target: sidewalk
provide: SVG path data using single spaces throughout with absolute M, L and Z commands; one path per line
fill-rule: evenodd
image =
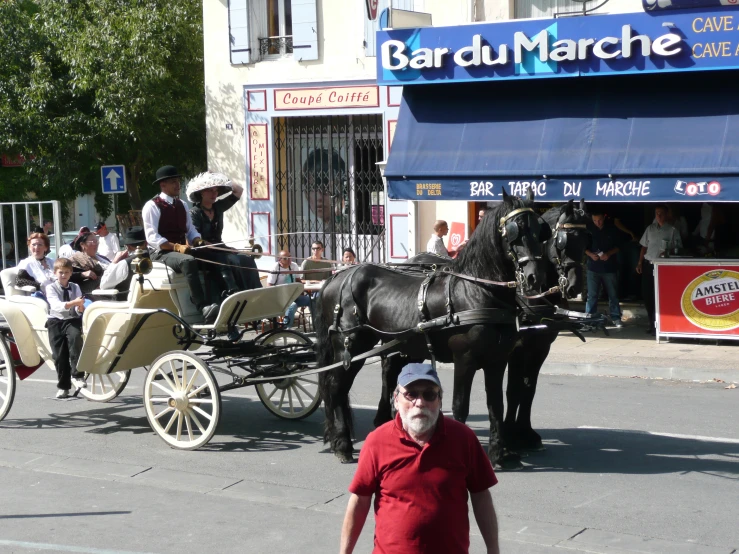
M 609 337 L 601 331 L 584 333 L 585 343 L 571 333 L 560 333 L 541 371 L 547 374 L 595 375 L 702 381 L 710 381 L 717 379 L 731 383 L 739 383 L 739 342 L 708 340 L 671 339 L 657 344 L 654 336 L 646 334 L 646 318 L 639 313 L 628 314 L 624 309 L 624 316 L 631 315 L 629 319 L 624 319 L 624 327 L 620 329 L 608 328 Z M 571 308 L 576 310 L 580 307 L 576 305 Z

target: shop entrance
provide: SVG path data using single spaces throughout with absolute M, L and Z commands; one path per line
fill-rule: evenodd
M 275 154 L 276 212 L 279 250 L 288 249 L 295 258 L 309 258 L 311 242 L 321 240 L 326 247 L 325 257 L 340 260 L 344 248 L 351 247 L 356 253 L 358 261 L 385 262 L 385 241 L 384 186 L 376 163 L 384 160 L 382 115 L 354 115 L 349 116 L 292 117 L 274 119 Z

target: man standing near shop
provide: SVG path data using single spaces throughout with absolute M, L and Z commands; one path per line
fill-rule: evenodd
M 443 220 L 437 220 L 433 227 L 434 232 L 428 242 L 426 248 L 426 252 L 437 254 L 437 255 L 449 258 L 449 253 L 443 242 L 443 237 L 447 235 L 449 231 L 449 228 L 447 222 Z
M 619 242 L 618 231 L 614 225 L 606 221 L 605 214 L 597 210 L 591 212 L 593 225 L 589 228 L 591 236 L 590 245 L 585 251 L 588 257 L 587 266 L 587 292 L 586 313 L 591 314 L 597 314 L 597 304 L 600 293 L 601 284 L 605 289 L 609 302 L 609 312 L 613 325 L 618 328 L 622 327 L 621 312 L 618 296 L 618 262 Z
M 117 236 L 109 231 L 105 222 L 103 221 L 99 221 L 94 228 L 94 231 L 99 238 L 99 244 L 98 253 L 103 256 L 111 260 L 114 258 L 117 253 L 121 251 L 121 248 Z
M 157 170 L 154 184 L 160 187 L 160 194 L 145 204 L 142 211 L 146 240 L 150 249 L 152 260 L 162 262 L 173 270 L 184 275 L 189 288 L 192 301 L 201 312 L 206 323 L 212 323 L 218 315 L 218 304 L 208 304 L 200 281 L 198 261 L 190 254 L 196 252 L 189 247 L 201 245 L 202 239 L 192 224 L 190 214 L 184 203 L 179 199 L 181 183 L 181 177 L 174 166 L 163 166 Z
M 640 240 L 641 249 L 639 261 L 636 268 L 637 273 L 642 274 L 642 297 L 648 313 L 648 334 L 655 335 L 655 300 L 654 269 L 653 262 L 663 255 L 667 251 L 673 248 L 682 248 L 682 243 L 679 232 L 666 221 L 668 210 L 666 206 L 660 204 L 655 207 L 655 218 L 652 224 L 647 227 Z
M 474 432 L 465 425 L 441 414 L 442 391 L 438 375 L 431 364 L 408 364 L 401 372 L 394 394 L 395 418 L 369 434 L 361 450 L 357 470 L 349 489 L 351 493 L 343 523 L 340 548 L 341 554 L 353 552 L 369 511 L 373 493 L 375 516 L 374 551 L 389 554 L 460 554 L 469 552 L 468 492 L 475 518 L 489 554 L 499 554 L 497 520 L 489 488 L 498 483 L 490 462 Z

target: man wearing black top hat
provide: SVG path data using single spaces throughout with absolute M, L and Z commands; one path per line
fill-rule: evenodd
M 142 218 L 144 223 L 145 237 L 148 244 L 152 260 L 162 262 L 173 270 L 184 275 L 188 285 L 192 301 L 202 313 L 206 323 L 214 322 L 218 312 L 218 304 L 207 304 L 198 273 L 199 267 L 191 247 L 200 245 L 202 240 L 197 230 L 193 227 L 188 209 L 179 198 L 180 193 L 181 177 L 174 166 L 163 166 L 157 170 L 154 184 L 159 184 L 161 193 L 145 204 L 142 211 Z

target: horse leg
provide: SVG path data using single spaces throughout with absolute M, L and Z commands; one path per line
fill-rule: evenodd
M 469 414 L 469 409 L 472 385 L 476 370 L 480 368 L 475 362 L 474 358 L 468 353 L 454 353 L 454 382 L 452 402 L 452 415 L 454 419 L 461 422 L 465 422 Z
M 320 381 L 320 386 L 326 417 L 324 436 L 324 441 L 330 443 L 331 449 L 342 463 L 350 463 L 354 461 L 352 440 L 353 422 L 352 413 L 349 401 L 349 392 L 358 373 L 364 364 L 364 360 L 351 363 L 348 369 L 339 367 L 321 374 Z M 371 349 L 376 342 L 375 338 L 365 339 L 355 336 L 347 348 L 351 357 Z M 334 360 L 339 361 L 343 359 L 344 343 L 336 335 L 333 339 Z
M 503 432 L 503 417 L 504 413 L 503 394 L 503 379 L 507 361 L 504 357 L 502 360 L 489 361 L 483 367 L 485 382 L 486 398 L 490 425 L 488 455 L 491 462 L 496 469 L 521 469 L 522 465 L 518 454 L 510 449 Z
M 404 365 L 408 362 L 407 358 L 402 358 L 398 355 L 382 359 L 382 392 L 374 422 L 376 428 L 392 419 L 392 396 L 397 384 L 397 379 Z
M 532 407 L 535 395 L 541 368 L 549 353 L 552 344 L 557 335 L 556 332 L 546 336 L 539 336 L 537 340 L 525 341 L 521 355 L 522 360 L 518 364 L 520 378 L 518 396 L 519 406 L 515 421 L 514 431 L 515 435 L 514 442 L 521 449 L 538 451 L 544 449 L 541 437 L 532 427 L 531 418 Z
M 508 379 L 506 391 L 506 413 L 502 428 L 502 433 L 505 443 L 512 448 L 518 448 L 516 428 L 516 421 L 523 393 L 525 378 L 523 374 L 525 370 L 524 353 L 524 347 L 522 343 L 517 343 L 509 356 L 508 363 Z

